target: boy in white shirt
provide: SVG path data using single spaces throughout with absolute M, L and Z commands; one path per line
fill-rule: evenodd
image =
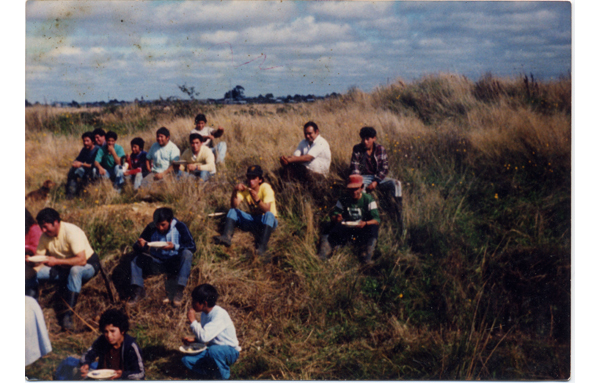
M 192 307 L 188 312 L 188 318 L 191 324 L 190 328 L 196 337 L 183 337 L 183 343 L 187 345 L 194 342 L 202 342 L 208 347 L 199 354 L 186 356 L 181 359 L 186 367 L 208 379 L 230 379 L 230 367 L 239 357 L 240 348 L 234 325 L 227 311 L 215 304 L 219 294 L 211 284 L 203 284 L 196 287 L 192 292 Z M 196 312 L 201 312 L 201 319 L 199 323 L 196 319 Z

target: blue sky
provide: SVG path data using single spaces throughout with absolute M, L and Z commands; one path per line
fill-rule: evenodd
M 222 1 L 121 1 L 67 2 L 28 1 L 26 8 L 26 98 L 30 101 L 85 101 L 182 96 L 177 85 L 195 86 L 200 98 L 219 98 L 232 86 L 243 85 L 248 96 L 271 93 L 277 96 L 297 93 L 322 95 L 333 92 L 345 92 L 352 85 L 366 91 L 400 77 L 409 81 L 430 73 L 455 72 L 476 79 L 488 71 L 499 76 L 514 76 L 529 72 L 540 78 L 555 78 L 571 71 L 571 4 L 567 2 L 369 2 Z

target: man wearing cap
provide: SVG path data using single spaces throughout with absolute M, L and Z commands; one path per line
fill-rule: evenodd
M 256 244 L 256 253 L 261 256 L 264 263 L 270 262 L 270 258 L 266 253 L 267 246 L 271 233 L 278 226 L 276 204 L 273 190 L 270 185 L 264 182 L 262 167 L 254 165 L 247 168 L 246 179 L 246 183 L 239 183 L 234 188 L 231 197 L 231 208 L 227 215 L 223 235 L 214 237 L 216 243 L 225 245 L 226 247 L 230 246 L 233 233 L 236 226 L 240 227 L 242 231 L 250 231 L 254 233 L 257 239 Z M 238 208 L 242 201 L 245 201 L 251 212 L 250 214 L 243 211 Z
M 210 148 L 214 155 L 217 163 L 223 163 L 227 149 L 227 145 L 225 141 L 220 141 L 215 147 L 214 143 L 214 139 L 223 136 L 224 132 L 224 128 L 219 125 L 216 129 L 208 126 L 206 126 L 207 120 L 204 114 L 198 114 L 195 118 L 195 129 L 190 132 L 190 134 L 199 134 L 205 138 L 201 144 Z
M 305 139 L 301 141 L 292 156 L 284 156 L 280 157 L 280 162 L 284 170 L 284 177 L 289 179 L 291 175 L 302 180 L 310 176 L 314 173 L 324 176 L 328 175 L 331 161 L 331 151 L 328 143 L 320 134 L 319 129 L 316 123 L 309 121 L 304 126 L 304 133 Z
M 61 323 L 62 329 L 72 329 L 72 310 L 75 306 L 83 284 L 95 276 L 100 269 L 100 261 L 98 256 L 91 247 L 85 233 L 76 225 L 62 221 L 58 212 L 51 208 L 45 208 L 38 213 L 36 219 L 43 233 L 38 244 L 36 255 L 44 255 L 48 258 L 35 267 L 37 273 L 36 280 L 32 285 L 37 286 L 37 280 L 45 280 L 58 283 L 60 287 L 60 295 L 71 308 L 63 316 Z M 26 262 L 30 257 L 26 255 Z
M 357 244 L 362 247 L 360 258 L 361 263 L 371 263 L 378 236 L 380 218 L 376 202 L 371 195 L 363 192 L 364 188 L 363 177 L 359 175 L 350 175 L 346 183 L 347 194 L 341 197 L 337 202 L 331 216 L 331 223 L 330 230 L 322 235 L 319 256 L 322 260 L 326 260 L 332 252 L 332 247 L 341 246 L 351 238 L 355 239 Z
M 351 161 L 351 174 L 358 174 L 362 175 L 365 186 L 365 192 L 370 193 L 377 188 L 394 197 L 396 208 L 392 213 L 396 215 L 396 220 L 401 226 L 402 222 L 402 191 L 400 181 L 387 177 L 389 170 L 388 158 L 387 153 L 384 147 L 376 143 L 377 138 L 377 134 L 375 129 L 371 127 L 363 127 L 360 131 L 361 143 L 354 146 Z

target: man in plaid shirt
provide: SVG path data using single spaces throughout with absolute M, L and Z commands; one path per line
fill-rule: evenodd
M 366 193 L 370 193 L 378 188 L 387 194 L 393 196 L 396 203 L 396 210 L 391 212 L 396 215 L 395 219 L 401 226 L 402 222 L 402 191 L 400 181 L 387 177 L 389 169 L 388 158 L 387 153 L 384 147 L 376 143 L 377 138 L 375 129 L 371 127 L 363 127 L 360 131 L 361 143 L 354 146 L 351 161 L 351 174 L 360 174 L 363 178 Z

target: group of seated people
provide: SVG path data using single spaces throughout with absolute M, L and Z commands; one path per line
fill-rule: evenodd
M 206 144 L 223 135 L 223 128 L 213 129 L 205 126 L 206 118 L 201 114 L 196 117 L 196 128 L 190 134 L 190 147 L 181 155 L 176 145 L 171 143 L 169 130 L 161 127 L 156 134 L 156 141 L 146 154 L 142 138 L 134 138 L 131 142 L 132 153 L 127 156 L 116 142 L 116 133 L 98 130 L 82 135 L 84 147 L 73 164 L 67 184 L 68 195 L 76 193 L 79 186 L 95 177 L 109 177 L 119 189 L 127 177 L 132 178 L 135 188 L 161 181 L 167 173 L 207 180 L 215 173 L 215 150 L 219 161 L 223 161 L 226 150 L 224 141 L 212 149 Z M 354 146 L 351 159 L 350 174 L 345 182 L 346 190 L 340 197 L 331 213 L 329 226 L 322 232 L 318 257 L 326 261 L 334 249 L 352 238 L 361 247 L 360 262 L 371 264 L 379 233 L 380 215 L 376 200 L 370 193 L 378 188 L 395 200 L 395 210 L 390 212 L 400 225 L 402 218 L 402 193 L 400 181 L 388 177 L 389 166 L 386 150 L 378 143 L 375 128 L 365 127 L 360 130 L 361 143 Z M 70 308 L 59 321 L 65 331 L 73 327 L 72 316 L 82 285 L 98 273 L 100 266 L 98 256 L 91 246 L 83 230 L 72 224 L 61 221 L 59 213 L 51 208 L 45 208 L 37 214 L 35 221 L 26 209 L 26 294 L 37 298 L 39 280 L 59 283 L 58 292 Z M 130 287 L 128 303 L 133 306 L 145 298 L 144 277 L 163 273 L 176 287 L 173 296 L 166 292 L 164 302 L 180 308 L 191 270 L 196 244 L 186 224 L 175 218 L 172 209 L 163 206 L 154 212 L 153 218 L 133 245 L 134 256 L 130 265 Z M 214 237 L 215 243 L 229 247 L 236 227 L 254 233 L 256 253 L 266 264 L 272 260 L 267 249 L 269 238 L 279 224 L 274 189 L 264 180 L 264 172 L 259 164 L 247 168 L 245 182 L 234 185 L 230 199 L 230 208 L 226 215 L 222 234 Z M 216 298 L 205 299 L 205 295 L 195 295 L 197 287 L 192 294 L 193 308 L 187 315 L 198 340 L 210 345 L 231 347 L 224 350 L 209 347 L 206 356 L 220 372 L 222 378 L 228 378 L 228 368 L 239 356 L 239 346 L 231 320 L 223 309 L 215 309 Z M 292 155 L 280 157 L 283 176 L 318 182 L 328 175 L 332 154 L 328 142 L 321 136 L 317 124 L 311 121 L 304 125 L 304 138 Z M 127 328 L 101 321 L 101 330 L 105 339 L 96 341 L 103 350 L 110 350 L 111 330 L 125 334 Z M 205 370 L 204 356 L 199 358 L 184 357 L 184 365 L 195 371 Z M 46 259 L 36 262 L 28 261 L 32 255 L 45 255 Z M 127 375 L 131 377 L 143 377 L 143 367 Z M 90 359 L 84 356 L 81 363 L 86 374 Z M 200 323 L 195 322 L 195 310 L 204 313 Z M 128 338 L 116 336 L 124 343 L 135 348 Z M 181 158 L 186 162 L 178 167 L 171 164 Z M 214 325 L 215 320 L 228 324 Z M 96 349 L 93 354 L 86 355 L 100 355 Z
M 97 274 L 100 267 L 98 255 L 92 248 L 84 231 L 76 225 L 62 221 L 58 212 L 51 208 L 43 208 L 34 219 L 26 208 L 26 298 L 30 300 L 37 299 L 39 294 L 38 284 L 42 281 L 57 284 L 57 292 L 68 307 L 59 322 L 63 330 L 73 330 L 73 315 L 82 286 Z M 196 250 L 195 242 L 186 225 L 175 218 L 171 208 L 163 207 L 155 210 L 152 221 L 144 230 L 134 245 L 134 257 L 130 265 L 131 273 L 129 277 L 132 292 L 128 304 L 133 306 L 145 297 L 144 278 L 156 274 L 164 274 L 177 285 L 174 297 L 166 298 L 163 303 L 171 302 L 174 307 L 181 307 L 184 289 L 187 285 L 190 273 L 193 254 Z M 192 305 L 187 314 L 193 336 L 183 336 L 183 344 L 201 343 L 207 346 L 204 351 L 183 357 L 182 361 L 185 366 L 203 378 L 229 379 L 230 367 L 237 359 L 241 350 L 233 323 L 225 310 L 216 304 L 219 295 L 213 285 L 203 284 L 193 289 L 191 296 Z M 78 379 L 73 374 L 73 367 L 77 367 L 83 379 L 93 369 L 110 369 L 116 372 L 112 378 L 131 379 L 143 379 L 145 374 L 140 348 L 132 337 L 126 334 L 129 327 L 127 315 L 120 310 L 109 309 L 100 317 L 99 328 L 102 334 L 83 355 L 80 360 L 69 358 L 61 363 L 57 371 L 61 379 Z M 46 329 L 42 315 L 34 315 L 37 311 L 32 310 L 30 332 L 26 332 L 26 360 L 28 365 L 52 349 L 47 336 L 40 336 L 39 328 Z M 200 312 L 200 321 L 195 317 Z M 32 303 L 33 309 L 38 305 Z
M 190 147 L 181 154 L 180 150 L 170 139 L 170 132 L 165 126 L 156 131 L 156 141 L 146 153 L 144 149 L 145 141 L 138 136 L 130 141 L 131 154 L 126 154 L 122 146 L 116 143 L 118 138 L 117 133 L 112 131 L 106 132 L 100 128 L 82 135 L 83 147 L 68 172 L 65 194 L 70 199 L 77 195 L 89 183 L 100 178 L 106 178 L 112 181 L 115 188 L 120 191 L 127 180 L 132 181 L 134 191 L 141 187 L 149 187 L 154 182 L 163 180 L 166 175 L 172 172 L 178 177 L 191 177 L 205 181 L 216 174 L 216 163 L 223 162 L 226 154 L 227 146 L 223 140 L 214 146 L 214 139 L 222 136 L 224 132 L 223 127 L 213 128 L 206 125 L 206 117 L 202 114 L 198 114 L 195 119 L 196 126 L 190 133 L 189 139 Z M 174 161 L 181 166 L 173 166 Z

